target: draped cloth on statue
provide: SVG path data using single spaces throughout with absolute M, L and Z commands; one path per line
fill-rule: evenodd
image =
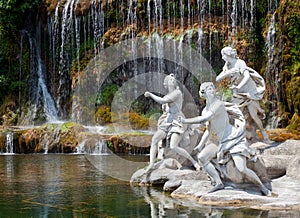
M 171 103 L 169 103 L 162 105 L 164 114 L 159 118 L 158 123 L 158 128 L 162 130 L 167 133 L 167 138 L 169 138 L 172 133 L 175 133 L 182 134 L 186 131 L 187 127 L 187 125 L 181 124 L 177 121 L 178 117 L 180 116 L 184 117 L 184 115 L 181 110 L 182 110 L 183 99 L 181 91 L 177 89 L 172 92 L 164 96 L 164 99 L 166 99 Z
M 232 103 L 224 102 L 226 110 L 228 114 L 229 118 L 231 124 L 230 127 L 231 131 L 226 131 L 227 135 L 224 135 L 223 139 L 220 143 L 219 150 L 217 155 L 219 164 L 226 164 L 230 159 L 230 154 L 239 154 L 248 158 L 252 160 L 256 160 L 255 154 L 256 154 L 255 150 L 249 147 L 245 136 L 246 134 L 246 122 L 242 113 L 238 106 Z
M 253 69 L 245 65 L 244 67 L 240 69 L 239 74 L 241 75 L 234 75 L 232 78 L 232 82 L 237 85 L 240 83 L 243 78 L 243 74 L 246 70 L 250 73 L 250 78 L 245 85 L 238 90 L 234 90 L 233 95 L 234 98 L 237 98 L 241 100 L 239 101 L 243 101 L 252 100 L 257 101 L 262 99 L 266 88 L 264 79 L 263 78 L 260 74 Z

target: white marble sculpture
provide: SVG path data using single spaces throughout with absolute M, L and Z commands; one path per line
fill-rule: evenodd
M 200 97 L 206 99 L 206 106 L 202 112 L 202 115 L 197 117 L 187 119 L 183 117 L 179 117 L 179 121 L 184 124 L 203 123 L 207 123 L 207 128 L 199 144 L 195 149 L 199 150 L 198 158 L 204 167 L 208 174 L 212 177 L 216 184 L 209 192 L 213 192 L 224 188 L 224 185 L 220 176 L 220 175 L 212 161 L 213 159 L 217 158 L 217 165 L 225 165 L 231 158 L 233 161 L 235 166 L 240 173 L 250 181 L 259 187 L 263 194 L 268 196 L 272 193 L 265 187 L 256 173 L 247 167 L 247 159 L 255 158 L 255 151 L 249 147 L 246 139 L 245 120 L 241 110 L 234 104 L 227 104 L 225 107 L 225 103 L 216 97 L 214 84 L 210 82 L 201 84 L 199 92 Z M 208 140 L 214 133 L 217 137 L 217 146 Z M 229 116 L 230 113 L 233 116 Z
M 187 129 L 187 125 L 184 125 L 178 122 L 177 120 L 179 116 L 184 116 L 182 112 L 183 97 L 182 93 L 177 84 L 177 82 L 173 74 L 169 74 L 171 75 L 166 76 L 163 83 L 168 92 L 164 97 L 160 97 L 150 92 L 146 91 L 144 94 L 145 97 L 149 97 L 158 103 L 161 104 L 164 112 L 160 118 L 159 118 L 157 130 L 152 138 L 150 150 L 150 163 L 147 168 L 146 173 L 152 170 L 154 166 L 155 159 L 157 155 L 159 143 L 163 140 L 166 140 L 168 145 L 172 151 L 187 159 L 192 162 L 192 163 L 197 170 L 201 169 L 199 165 L 185 149 L 179 146 L 180 143 Z
M 260 106 L 259 102 L 262 98 L 264 94 L 265 90 L 265 83 L 263 78 L 253 69 L 247 66 L 245 62 L 238 57 L 236 50 L 230 47 L 225 47 L 221 50 L 222 58 L 225 62 L 222 72 L 216 77 L 216 81 L 218 82 L 228 77 L 230 78 L 230 84 L 229 88 L 233 91 L 233 97 L 232 102 L 238 105 L 243 112 L 246 117 L 248 112 L 250 116 L 247 120 L 248 124 L 248 128 L 252 128 L 253 124 L 251 123 L 251 119 L 253 120 L 260 131 L 263 137 L 265 142 L 270 142 L 267 134 L 264 130 L 262 122 L 259 115 L 265 116 L 264 111 Z M 256 137 L 255 128 L 254 128 L 247 138 L 251 140 Z

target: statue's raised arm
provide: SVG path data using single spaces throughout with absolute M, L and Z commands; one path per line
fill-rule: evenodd
M 182 140 L 183 134 L 186 130 L 186 125 L 182 125 L 178 120 L 178 117 L 184 117 L 182 110 L 183 99 L 183 95 L 178 85 L 174 75 L 171 74 L 165 77 L 163 85 L 167 90 L 168 92 L 165 96 L 161 97 L 149 92 L 145 92 L 144 96 L 151 98 L 158 103 L 164 105 L 165 109 L 164 113 L 160 118 L 158 123 L 158 127 L 156 132 L 152 138 L 150 150 L 150 163 L 146 171 L 146 172 L 150 172 L 153 168 L 158 149 L 158 145 L 161 140 L 166 139 L 169 143 L 170 149 L 174 150 L 173 151 L 191 161 L 191 162 L 198 171 L 200 168 L 199 164 L 191 156 L 185 149 L 180 147 L 179 144 Z
M 263 97 L 265 90 L 265 82 L 262 76 L 257 72 L 253 69 L 247 66 L 245 62 L 238 57 L 236 50 L 230 47 L 224 47 L 221 51 L 222 58 L 225 62 L 222 72 L 216 77 L 216 81 L 218 82 L 226 78 L 229 78 L 229 88 L 232 90 L 233 94 L 231 102 L 237 104 L 243 111 L 244 115 L 249 114 L 251 119 L 248 120 L 250 126 L 256 125 L 261 132 L 265 142 L 269 142 L 268 135 L 264 130 L 263 125 L 261 119 L 265 117 L 264 110 L 260 106 L 259 102 Z M 249 141 L 254 140 L 257 136 L 254 128 L 249 132 L 247 137 Z M 254 123 L 251 123 L 253 119 Z

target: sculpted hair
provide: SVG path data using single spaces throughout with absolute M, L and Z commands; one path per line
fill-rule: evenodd
M 238 58 L 237 52 L 236 49 L 233 48 L 228 46 L 229 47 L 224 47 L 221 51 L 222 56 L 224 54 L 234 58 Z
M 215 89 L 215 87 L 213 83 L 211 82 L 205 82 L 200 85 L 200 89 L 205 89 L 205 90 L 209 87 L 211 87 Z
M 167 76 L 166 76 L 164 81 L 166 82 L 171 81 L 174 85 L 175 87 L 179 88 L 177 81 L 174 75 L 175 74 L 170 73 L 172 74 L 170 74 Z

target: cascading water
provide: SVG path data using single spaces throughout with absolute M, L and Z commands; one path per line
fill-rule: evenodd
M 84 3 L 79 0 L 61 0 L 55 2 L 48 16 L 47 24 L 48 30 L 50 56 L 48 66 L 50 66 L 49 72 L 52 72 L 51 80 L 56 82 L 54 94 L 59 116 L 63 118 L 71 118 L 75 121 L 81 120 L 79 112 L 82 108 L 76 98 L 70 99 L 76 82 L 81 80 L 80 76 L 82 71 L 82 56 L 88 60 L 96 56 L 106 46 L 102 37 L 112 28 L 123 31 L 117 40 L 133 38 L 138 36 L 154 36 L 157 40 L 153 40 L 150 45 L 156 47 L 158 53 L 163 53 L 160 37 L 167 37 L 187 44 L 192 47 L 196 45 L 200 53 L 208 59 L 211 64 L 215 64 L 217 50 L 215 46 L 222 43 L 223 38 L 228 38 L 227 43 L 233 45 L 237 43 L 236 38 L 241 28 L 254 28 L 256 0 L 230 1 L 222 0 L 218 6 L 211 0 L 164 1 L 158 0 L 153 1 L 149 0 L 143 1 L 130 0 L 122 2 L 93 0 Z M 138 74 L 140 69 L 139 64 L 135 59 L 137 48 L 132 44 L 132 60 L 130 72 L 125 72 L 126 68 L 122 71 L 130 75 L 121 75 L 126 79 Z M 158 58 L 158 71 L 162 72 L 166 69 L 164 61 Z M 178 57 L 182 56 L 182 51 L 176 52 L 181 49 L 174 48 L 174 56 Z M 106 11 L 115 6 L 113 13 L 120 13 L 115 17 Z M 176 73 L 179 77 L 184 78 L 179 66 Z M 145 62 L 153 60 L 147 59 L 142 65 L 146 66 Z M 70 75 L 71 68 L 75 75 Z M 159 58 L 164 55 L 157 54 Z M 140 30 L 144 35 L 139 35 Z
M 220 57 L 214 57 L 219 55 L 221 47 L 226 44 L 234 46 L 238 43 L 251 42 L 257 38 L 251 34 L 255 28 L 256 0 L 245 0 L 219 1 L 220 6 L 216 9 L 215 0 L 200 0 L 172 1 L 150 0 L 144 1 L 130 0 L 121 2 L 93 0 L 84 2 L 90 5 L 83 9 L 82 0 L 58 0 L 51 12 L 47 13 L 47 23 L 46 28 L 40 23 L 46 20 L 38 17 L 34 31 L 22 31 L 21 42 L 20 79 L 25 72 L 21 66 L 26 58 L 21 55 L 26 52 L 25 42 L 30 45 L 30 98 L 28 102 L 28 106 L 24 106 L 23 113 L 22 125 L 35 124 L 41 120 L 51 122 L 56 121 L 60 118 L 70 118 L 74 121 L 82 121 L 82 111 L 89 110 L 93 112 L 95 108 L 80 104 L 73 95 L 74 86 L 80 82 L 82 73 L 88 62 L 103 50 L 123 40 L 141 37 L 148 45 L 148 51 L 143 60 L 138 60 L 138 47 L 133 40 L 128 52 L 131 56 L 130 61 L 124 60 L 119 70 L 123 73 L 120 77 L 114 80 L 110 78 L 113 83 L 117 80 L 118 86 L 141 73 L 155 72 L 168 73 L 174 72 L 178 77 L 180 81 L 186 82 L 186 76 L 180 63 L 188 56 L 187 60 L 193 60 L 192 53 L 185 53 L 184 44 L 193 47 L 213 65 L 217 59 L 223 65 Z M 266 39 L 266 50 L 268 59 L 266 69 L 266 82 L 272 86 L 277 82 L 279 72 L 275 70 L 274 61 L 274 44 L 276 33 L 275 13 L 276 5 L 273 0 L 268 1 L 271 20 L 267 18 L 268 28 Z M 103 142 L 99 140 L 88 145 L 86 141 L 78 147 L 77 152 L 82 153 L 103 153 Z M 178 63 L 168 63 L 164 59 L 166 51 L 164 43 L 166 38 L 174 41 L 171 54 Z M 276 128 L 279 121 L 275 114 L 270 114 L 269 128 Z M 114 6 L 120 7 L 112 11 L 125 15 L 118 19 L 109 14 Z M 47 136 L 42 143 L 46 154 L 49 146 Z M 240 42 L 236 38 L 245 36 L 253 39 Z M 276 89 L 270 99 L 277 101 Z M 135 92 L 132 98 L 138 98 L 141 93 Z M 240 43 L 238 48 L 248 49 Z M 272 111 L 276 112 L 276 105 L 272 105 Z M 157 81 L 156 86 L 161 86 L 162 81 Z M 114 4 L 104 8 L 103 4 Z M 196 66 L 202 70 L 201 62 Z M 72 116 L 69 112 L 72 103 Z M 113 35 L 109 35 L 111 30 L 115 31 Z M 92 102 L 94 96 L 88 96 Z M 19 99 L 20 105 L 22 104 L 22 98 Z M 221 65 L 215 68 L 221 70 Z M 197 99 L 197 92 L 193 97 Z M 146 81 L 146 76 L 141 80 Z M 6 138 L 8 143 L 11 138 Z
M 69 97 L 67 92 L 66 94 L 66 87 L 69 87 L 70 80 L 68 75 L 73 57 L 74 50 L 71 51 L 65 47 L 76 48 L 74 40 L 74 18 L 73 20 L 74 14 L 74 6 L 75 0 L 68 0 L 65 4 L 62 12 L 61 35 L 61 40 L 59 60 L 59 70 L 58 74 L 59 78 L 58 91 L 57 89 L 58 95 L 56 103 L 58 107 L 58 111 L 63 117 L 67 112 L 65 107 L 65 103 Z
M 237 26 L 237 20 L 238 16 L 237 9 L 237 0 L 233 0 L 231 15 L 230 15 L 232 23 L 231 21 L 231 29 L 232 27 L 231 34 L 231 40 L 233 43 L 236 39 L 237 29 L 236 30 Z
M 13 142 L 14 138 L 14 134 L 12 132 L 8 132 L 7 134 L 6 132 L 6 150 L 5 154 L 14 154 L 14 144 Z
M 110 154 L 112 153 L 107 146 L 107 145 L 106 141 L 101 139 L 97 140 L 90 139 L 92 140 L 86 139 L 77 146 L 74 153 L 77 154 L 82 154 L 101 155 L 105 155 Z
M 58 116 L 56 106 L 51 94 L 48 89 L 46 81 L 46 68 L 42 60 L 41 55 L 41 24 L 39 23 L 36 28 L 35 37 L 32 37 L 27 31 L 23 31 L 23 34 L 27 36 L 29 41 L 30 47 L 30 65 L 31 81 L 32 79 L 31 86 L 30 107 L 27 113 L 23 115 L 24 118 L 21 125 L 28 125 L 41 117 L 45 117 L 46 121 L 50 122 L 54 122 L 58 120 Z
M 276 86 L 276 81 L 278 81 L 279 75 L 277 68 L 274 63 L 274 59 L 276 51 L 274 43 L 275 43 L 276 35 L 275 11 L 277 7 L 276 3 L 276 1 L 274 5 L 274 1 L 269 1 L 268 4 L 268 9 L 270 16 L 267 33 L 265 41 L 266 48 L 267 54 L 267 62 L 266 71 L 265 75 L 268 87 L 268 90 L 273 90 L 269 94 L 269 98 L 271 98 L 271 113 L 268 119 L 267 126 L 268 129 L 272 129 L 277 128 L 280 121 L 280 117 L 278 115 L 278 110 L 279 106 L 277 104 L 279 101 L 278 97 L 279 95 L 278 90 L 271 88 Z
M 68 104 L 71 93 L 71 89 L 74 88 L 74 84 L 71 84 L 70 72 L 72 67 L 78 82 L 80 79 L 80 72 L 82 70 L 80 59 L 82 52 L 87 52 L 88 49 L 93 49 L 94 57 L 101 49 L 102 45 L 100 44 L 104 29 L 104 15 L 102 9 L 100 0 L 93 0 L 89 3 L 91 7 L 83 13 L 81 6 L 82 2 L 78 0 L 68 0 L 66 1 L 57 1 L 55 8 L 48 17 L 48 34 L 50 47 L 51 63 L 49 64 L 51 68 L 53 81 L 58 81 L 56 89 L 56 103 L 59 116 L 63 119 L 69 119 L 71 116 L 74 121 L 78 120 L 76 113 L 78 106 L 76 102 L 72 102 L 74 110 L 72 110 L 72 115 L 69 117 L 69 104 Z

